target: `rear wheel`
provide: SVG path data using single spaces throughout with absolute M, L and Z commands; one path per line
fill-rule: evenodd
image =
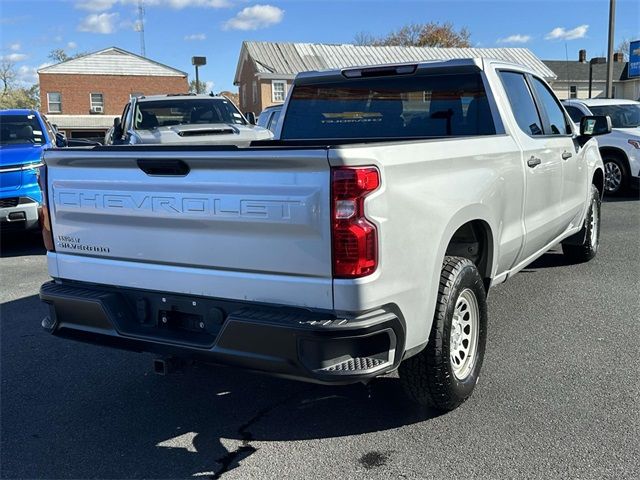
M 621 159 L 615 156 L 606 156 L 603 158 L 605 177 L 605 193 L 609 195 L 620 195 L 626 192 L 629 182 L 629 173 L 625 162 Z
M 562 246 L 563 253 L 568 260 L 574 263 L 581 263 L 591 260 L 596 254 L 599 247 L 600 231 L 600 223 L 601 203 L 600 194 L 596 187 L 592 184 L 591 189 L 591 196 L 589 208 L 582 229 L 576 236 L 582 240 L 581 244 L 567 243 L 563 243 Z
M 399 371 L 402 384 L 409 397 L 418 403 L 442 410 L 452 410 L 465 401 L 471 394 L 478 380 L 485 350 L 487 319 L 486 295 L 482 279 L 474 263 L 463 257 L 445 257 L 441 274 L 436 310 L 428 343 L 422 352 L 404 361 L 400 366 Z

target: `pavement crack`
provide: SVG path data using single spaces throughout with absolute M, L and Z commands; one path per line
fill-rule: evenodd
M 239 427 L 237 431 L 241 442 L 239 447 L 216 460 L 222 466 L 210 478 L 213 480 L 219 479 L 227 472 L 240 466 L 240 462 L 247 458 L 258 450 L 251 443 L 254 439 L 253 435 L 249 429 L 270 413 L 280 407 L 293 400 L 304 392 L 298 392 L 260 410 L 246 422 Z

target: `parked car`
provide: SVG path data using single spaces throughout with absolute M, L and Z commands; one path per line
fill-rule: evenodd
M 607 116 L 585 116 L 578 132 L 544 79 L 522 66 L 489 60 L 470 59 L 357 68 L 298 74 L 284 108 L 280 139 L 247 148 L 184 146 L 161 152 L 151 146 L 50 151 L 45 154 L 51 234 L 45 235 L 52 281 L 42 286 L 40 296 L 51 308 L 42 326 L 53 335 L 166 356 L 155 361 L 156 371 L 165 372 L 175 357 L 218 363 L 329 385 L 363 382 L 398 369 L 401 381 L 412 400 L 450 411 L 469 397 L 479 379 L 487 334 L 487 293 L 559 243 L 568 261 L 583 262 L 594 258 L 599 248 L 601 194 L 604 189 L 603 165 L 594 136 L 612 131 Z M 530 301 L 545 302 L 532 291 Z
M 628 193 L 629 186 L 637 190 L 640 185 L 640 102 L 620 99 L 573 99 L 562 102 L 574 122 L 579 123 L 585 115 L 607 115 L 611 118 L 613 129 L 610 134 L 599 137 L 598 141 L 605 168 L 605 193 L 613 195 Z
M 37 178 L 38 168 L 43 165 L 41 159 L 43 150 L 54 145 L 55 137 L 53 130 L 47 120 L 35 110 L 18 109 L 0 111 L 0 229 L 5 230 L 13 229 L 24 230 L 37 228 L 39 223 L 39 207 L 42 201 L 42 197 Z
M 274 105 L 265 108 L 260 114 L 257 121 L 257 125 L 267 129 L 271 131 L 275 136 L 278 123 L 283 106 L 281 105 Z
M 217 144 L 247 146 L 253 141 L 271 139 L 272 135 L 269 130 L 253 125 L 245 118 L 230 100 L 222 96 L 187 94 L 144 96 L 132 98 L 125 107 L 121 116 L 114 120 L 114 127 L 110 135 L 106 140 L 108 144 L 120 145 L 125 144 Z

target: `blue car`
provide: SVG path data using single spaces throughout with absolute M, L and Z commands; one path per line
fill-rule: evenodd
M 41 156 L 44 149 L 49 148 L 55 145 L 55 134 L 47 120 L 36 111 L 23 109 L 0 110 L 0 229 L 4 230 L 15 229 L 22 230 L 38 228 L 38 211 L 42 200 L 42 196 L 38 183 L 37 173 L 41 164 Z

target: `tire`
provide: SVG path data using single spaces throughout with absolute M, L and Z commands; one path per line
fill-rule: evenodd
M 595 257 L 599 247 L 600 233 L 601 205 L 600 193 L 594 185 L 592 185 L 590 203 L 582 229 L 575 236 L 583 240 L 580 244 L 566 243 L 562 244 L 563 253 L 568 260 L 573 263 L 581 263 L 586 262 Z
M 458 257 L 445 257 L 442 268 L 435 314 L 428 343 L 424 350 L 403 362 L 399 368 L 399 374 L 404 390 L 411 399 L 419 404 L 444 411 L 453 410 L 465 401 L 471 395 L 479 377 L 485 350 L 487 321 L 486 293 L 482 279 L 474 263 L 466 258 Z M 466 347 L 467 354 L 463 358 L 462 353 Z
M 607 195 L 616 196 L 625 194 L 628 190 L 630 177 L 628 168 L 625 161 L 617 156 L 613 156 L 609 154 L 603 157 L 605 180 L 605 194 Z

